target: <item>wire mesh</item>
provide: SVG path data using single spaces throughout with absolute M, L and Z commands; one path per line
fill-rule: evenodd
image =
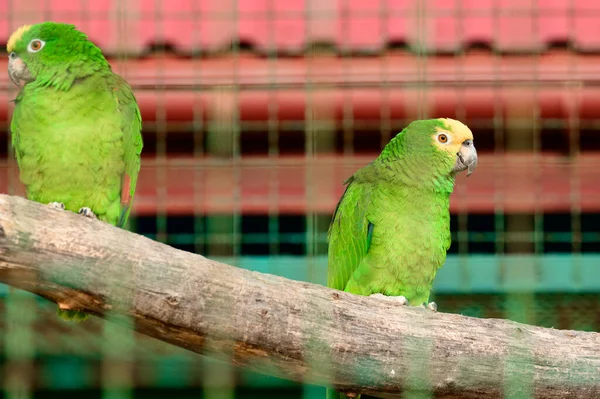
M 480 168 L 468 181 L 460 177 L 452 200 L 451 226 L 453 241 L 446 264 L 438 274 L 432 296 L 442 311 L 481 317 L 505 318 L 542 326 L 599 331 L 600 195 L 597 170 L 600 165 L 599 116 L 597 111 L 599 40 L 593 32 L 600 8 L 593 0 L 541 2 L 431 0 L 361 1 L 192 0 L 179 2 L 142 1 L 7 1 L 0 4 L 0 43 L 20 24 L 52 20 L 75 23 L 102 47 L 115 69 L 131 83 L 142 111 L 144 142 L 142 169 L 129 228 L 152 239 L 240 267 L 325 285 L 326 281 L 327 230 L 333 208 L 343 191 L 342 180 L 373 159 L 395 134 L 415 118 L 450 117 L 465 121 L 473 130 L 480 157 Z M 121 327 L 93 319 L 79 325 L 65 325 L 56 318 L 53 307 L 31 295 L 2 286 L 2 359 L 3 388 L 7 398 L 54 397 L 163 397 L 180 398 L 321 397 L 323 388 L 270 378 L 158 343 Z M 4 75 L 0 102 L 2 173 L 0 184 L 4 192 L 23 195 L 8 134 L 12 106 L 5 105 L 17 93 Z

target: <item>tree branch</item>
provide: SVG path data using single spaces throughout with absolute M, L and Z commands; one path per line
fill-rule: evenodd
M 135 319 L 135 328 L 142 333 L 201 354 L 207 354 L 268 374 L 293 380 L 323 384 L 332 383 L 339 388 L 385 398 L 401 398 L 401 390 L 429 388 L 439 398 L 495 398 L 507 394 L 518 398 L 529 392 L 540 398 L 600 398 L 600 334 L 540 328 L 504 320 L 474 318 L 398 306 L 392 302 L 348 294 L 312 284 L 236 268 L 179 250 L 95 220 L 90 220 L 70 212 L 60 211 L 16 197 L 0 195 L 0 281 L 37 294 L 68 308 L 82 308 L 95 315 L 116 319 L 125 316 Z

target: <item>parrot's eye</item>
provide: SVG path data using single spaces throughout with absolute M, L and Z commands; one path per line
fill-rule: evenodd
M 443 133 L 439 133 L 441 134 L 438 134 L 437 139 L 440 143 L 444 144 L 448 143 L 449 139 L 447 135 Z
M 41 50 L 44 47 L 45 43 L 45 42 L 39 39 L 34 39 L 29 43 L 28 47 L 28 51 L 31 52 L 37 52 Z

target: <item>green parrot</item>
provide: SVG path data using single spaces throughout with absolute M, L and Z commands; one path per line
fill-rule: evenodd
M 433 302 L 427 304 L 436 272 L 444 264 L 447 251 L 451 244 L 449 199 L 454 187 L 456 174 L 466 170 L 469 176 L 476 167 L 478 159 L 471 130 L 459 121 L 448 119 L 415 120 L 388 143 L 379 156 L 370 164 L 360 169 L 344 182 L 347 187 L 334 212 L 328 233 L 328 287 L 364 296 L 376 296 L 383 299 L 396 301 L 403 305 L 424 306 L 436 312 L 438 306 Z M 340 393 L 328 388 L 327 399 L 357 398 L 361 396 L 351 392 Z
M 101 50 L 72 25 L 52 22 L 22 26 L 10 36 L 7 46 L 9 57 L 8 72 L 10 78 L 19 88 L 11 123 L 12 141 L 20 172 L 20 179 L 25 186 L 28 199 L 47 204 L 56 209 L 73 211 L 90 218 L 96 218 L 116 226 L 124 227 L 129 214 L 140 168 L 142 146 L 141 115 L 135 98 L 130 87 L 124 79 L 113 73 Z M 76 309 L 66 299 L 59 307 L 58 313 L 63 319 L 77 321 L 85 319 L 88 315 Z

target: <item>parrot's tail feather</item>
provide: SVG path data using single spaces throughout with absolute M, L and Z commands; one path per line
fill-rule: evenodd
M 122 228 L 124 228 L 125 225 L 129 214 L 129 208 L 123 208 L 120 215 L 119 219 L 117 223 L 117 227 Z
M 57 313 L 61 319 L 71 322 L 81 322 L 87 319 L 89 316 L 87 313 L 75 310 L 62 310 L 64 309 L 57 308 Z
M 326 389 L 326 399 L 340 399 L 340 394 L 336 391 L 332 389 Z

